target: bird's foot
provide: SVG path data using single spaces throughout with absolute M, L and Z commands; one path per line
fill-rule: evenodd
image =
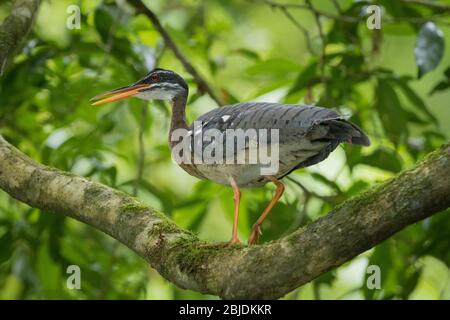
M 259 225 L 254 225 L 252 229 L 252 232 L 250 236 L 248 241 L 248 245 L 250 245 L 257 244 L 259 240 L 260 235 L 262 235 L 262 233 L 261 229 Z
M 229 245 L 236 245 L 241 244 L 241 240 L 240 242 L 239 238 L 236 237 L 235 239 L 234 237 L 226 244 Z

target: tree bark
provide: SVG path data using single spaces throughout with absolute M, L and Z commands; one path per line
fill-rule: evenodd
M 91 180 L 36 163 L 0 137 L 0 188 L 15 198 L 31 206 L 56 214 L 63 214 L 90 225 L 108 234 L 126 245 L 146 260 L 166 278 L 181 287 L 230 299 L 245 298 L 278 298 L 383 241 L 406 226 L 446 209 L 450 206 L 450 143 L 443 146 L 413 168 L 341 204 L 327 215 L 281 239 L 266 244 L 253 246 L 224 246 L 220 244 L 209 244 L 200 240 L 191 232 L 181 229 L 163 214 L 150 207 L 140 203 L 138 199 Z
M 1 76 L 10 58 L 19 47 L 23 38 L 25 37 L 31 28 L 41 0 L 17 0 L 11 13 L 3 22 L 0 28 L 0 76 Z

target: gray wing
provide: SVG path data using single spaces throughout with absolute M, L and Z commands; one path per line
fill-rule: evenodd
M 297 104 L 255 103 L 241 103 L 215 109 L 199 117 L 193 125 L 198 125 L 190 129 L 200 133 L 199 128 L 204 132 L 209 129 L 216 129 L 223 133 L 226 140 L 226 129 L 240 129 L 244 130 L 253 129 L 278 129 L 279 136 L 280 163 L 283 168 L 282 173 L 286 174 L 297 168 L 308 166 L 322 161 L 342 142 L 366 145 L 370 144 L 368 137 L 355 125 L 347 121 L 333 110 L 320 107 Z M 236 149 L 236 153 L 243 150 Z

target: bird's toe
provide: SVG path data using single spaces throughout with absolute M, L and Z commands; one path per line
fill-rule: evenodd
M 231 245 L 236 245 L 241 244 L 241 240 L 240 242 L 239 238 L 233 238 L 226 244 Z
M 256 226 L 253 226 L 251 234 L 249 238 L 248 243 L 250 245 L 257 244 L 259 240 L 260 235 L 262 235 L 262 233 L 261 229 L 259 225 L 254 225 Z

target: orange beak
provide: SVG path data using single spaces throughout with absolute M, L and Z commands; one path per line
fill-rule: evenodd
M 111 102 L 122 100 L 132 96 L 140 92 L 145 88 L 149 88 L 151 86 L 148 84 L 138 84 L 111 90 L 106 92 L 98 95 L 90 99 L 93 105 L 98 105 L 105 104 Z

